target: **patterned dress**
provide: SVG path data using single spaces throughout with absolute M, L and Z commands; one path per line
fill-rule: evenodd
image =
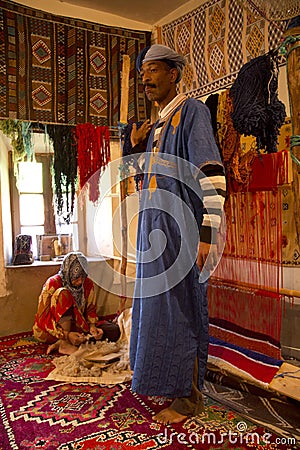
M 39 298 L 38 307 L 33 327 L 33 333 L 35 338 L 40 341 L 51 344 L 63 337 L 62 328 L 57 325 L 62 316 L 68 312 L 72 315 L 75 331 L 89 333 L 89 327 L 92 323 L 96 324 L 98 321 L 96 310 L 96 299 L 94 291 L 94 286 L 92 280 L 87 276 L 83 285 L 83 300 L 80 305 L 76 301 L 74 297 L 69 290 L 64 287 L 61 275 L 57 274 L 49 278 L 44 285 Z
M 137 243 L 137 273 L 133 303 L 130 360 L 133 372 L 132 389 L 140 394 L 164 396 L 172 398 L 189 396 L 191 392 L 194 364 L 198 359 L 198 389 L 202 388 L 208 352 L 208 327 L 207 282 L 199 283 L 200 272 L 196 262 L 197 250 L 203 215 L 203 204 L 200 184 L 201 168 L 207 165 L 222 165 L 219 152 L 213 136 L 209 110 L 201 101 L 179 95 L 163 110 L 160 120 L 154 125 L 148 142 L 143 189 L 141 193 Z

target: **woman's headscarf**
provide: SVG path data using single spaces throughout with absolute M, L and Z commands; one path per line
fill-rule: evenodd
M 83 282 L 87 276 L 87 267 L 88 265 L 86 257 L 80 252 L 72 252 L 67 254 L 64 258 L 60 269 L 59 274 L 62 280 L 63 286 L 70 291 L 74 298 L 78 307 L 82 307 L 85 301 L 83 284 L 78 287 L 72 286 L 72 281 L 82 276 Z

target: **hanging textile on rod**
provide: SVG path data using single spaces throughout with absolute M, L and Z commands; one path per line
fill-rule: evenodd
M 54 187 L 56 210 L 59 217 L 63 219 L 64 222 L 69 223 L 71 215 L 73 214 L 76 189 L 77 173 L 77 146 L 74 137 L 74 128 L 69 126 L 61 125 L 48 125 L 46 131 L 53 144 L 54 156 L 53 168 L 54 172 Z
M 79 181 L 80 189 L 83 189 L 87 183 L 89 191 L 89 199 L 94 203 L 98 200 L 100 192 L 99 189 L 99 181 L 101 172 L 110 161 L 110 139 L 109 128 L 106 126 L 96 126 L 89 123 L 84 124 L 80 124 L 76 126 L 75 134 L 77 139 L 78 157 Z
M 16 170 L 17 163 L 25 160 L 30 161 L 33 159 L 33 146 L 31 136 L 31 122 L 26 122 L 17 120 L 9 119 L 0 120 L 0 128 L 1 132 L 11 139 L 11 145 L 13 153 L 13 161 Z

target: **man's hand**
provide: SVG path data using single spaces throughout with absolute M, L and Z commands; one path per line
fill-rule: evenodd
M 131 143 L 133 147 L 136 145 L 140 144 L 147 138 L 148 134 L 152 127 L 148 118 L 140 127 L 141 128 L 137 129 L 137 124 L 133 123 L 130 137 Z
M 204 266 L 206 270 L 210 272 L 217 266 L 218 260 L 217 249 L 217 245 L 215 244 L 211 244 L 203 242 L 199 242 L 198 248 L 197 263 L 198 266 L 201 272 Z

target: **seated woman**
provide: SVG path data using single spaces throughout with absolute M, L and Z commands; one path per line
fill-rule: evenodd
M 50 344 L 47 350 L 47 354 L 56 349 L 62 354 L 70 354 L 77 350 L 77 347 L 88 339 L 88 334 L 92 336 L 95 340 L 107 339 L 111 341 L 117 341 L 120 335 L 120 331 L 118 325 L 105 321 L 99 322 L 96 310 L 96 299 L 93 281 L 87 276 L 87 260 L 81 252 L 71 252 L 65 256 L 58 274 L 51 277 L 46 281 L 39 297 L 38 308 L 33 327 L 33 335 L 38 341 Z

